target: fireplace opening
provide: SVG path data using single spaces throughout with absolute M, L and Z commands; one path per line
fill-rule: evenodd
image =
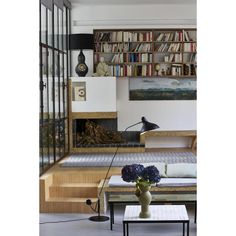
M 128 146 L 129 147 L 136 147 L 144 146 L 140 144 L 140 132 L 136 131 L 127 131 L 125 132 L 117 131 L 117 119 L 78 119 L 73 121 L 73 146 L 76 147 L 114 147 L 119 146 L 124 147 Z

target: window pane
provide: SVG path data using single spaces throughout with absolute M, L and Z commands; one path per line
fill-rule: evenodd
M 63 50 L 66 51 L 66 24 L 67 26 L 66 17 L 66 8 L 64 5 L 63 12 Z
M 48 76 L 48 105 L 49 119 L 53 119 L 53 54 L 51 49 L 48 49 L 48 66 L 49 70 L 47 71 L 49 71 Z
M 62 31 L 63 27 L 63 24 L 62 19 L 63 21 L 62 16 L 62 11 L 63 10 L 59 9 L 59 49 L 62 50 L 63 49 L 62 46 L 62 39 L 63 35 Z
M 43 76 L 42 80 L 43 84 L 41 85 L 43 85 L 43 89 L 42 93 L 43 97 L 43 115 L 44 119 L 46 118 L 47 120 L 48 116 L 48 91 L 47 93 L 48 88 L 47 71 L 48 71 L 47 62 L 47 52 L 46 48 L 42 48 L 42 68 Z
M 45 43 L 46 45 L 46 8 L 45 6 L 41 4 L 41 43 Z
M 54 86 L 55 84 L 54 88 L 55 96 L 55 118 L 58 119 L 59 119 L 59 91 L 60 93 L 59 84 L 59 76 L 58 78 L 59 72 L 59 58 L 58 60 L 59 55 L 57 51 L 54 51 L 54 56 L 55 72 L 55 81 Z
M 52 13 L 49 9 L 48 12 L 48 45 L 50 46 L 54 45 L 51 43 L 53 42 L 52 39 Z
M 54 5 L 54 47 L 57 48 L 58 48 L 58 9 L 56 5 Z
M 59 59 L 60 63 L 60 84 L 59 82 L 60 89 L 60 99 L 59 103 L 60 107 L 60 117 L 63 118 L 64 116 L 64 109 L 63 104 L 64 100 L 64 96 L 63 91 L 64 91 L 63 87 L 64 89 L 63 82 L 63 76 L 64 76 L 63 74 L 64 70 L 63 65 L 64 67 L 63 62 L 63 55 L 64 54 L 60 53 L 60 61 Z
M 68 153 L 69 149 L 68 136 L 68 119 L 65 119 L 64 123 L 65 121 L 65 153 Z
M 67 80 L 68 82 L 67 75 L 67 56 L 68 55 L 64 54 L 64 85 L 65 83 L 64 92 L 64 101 L 65 117 L 69 116 L 68 115 L 68 101 L 67 96 L 68 96 L 67 92 L 68 86 Z

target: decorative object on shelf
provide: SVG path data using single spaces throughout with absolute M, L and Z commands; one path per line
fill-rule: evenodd
M 89 199 L 86 200 L 86 203 L 88 206 L 89 204 L 92 209 L 92 210 L 96 211 L 98 215 L 90 217 L 89 219 L 92 221 L 99 222 L 103 222 L 109 220 L 109 217 L 105 216 L 102 216 L 100 213 L 100 197 L 103 191 L 103 189 L 105 185 L 105 183 L 111 168 L 114 160 L 117 154 L 119 147 L 118 145 L 112 158 L 109 166 L 106 173 L 102 186 L 98 194 L 98 198 L 97 203 L 94 210 L 91 205 L 92 205 L 92 201 Z M 157 124 L 149 122 L 144 116 L 143 118 L 142 116 L 141 121 L 127 127 L 121 134 L 125 132 L 130 128 L 142 123 L 143 125 L 140 131 L 142 133 L 159 128 L 159 127 Z
M 155 66 L 155 69 L 157 73 L 157 75 L 159 75 L 160 67 L 159 63 L 158 65 L 157 63 Z
M 136 184 L 136 189 L 135 194 L 138 198 L 141 205 L 141 211 L 139 215 L 140 218 L 147 218 L 151 217 L 150 211 L 149 210 L 149 206 L 151 202 L 152 198 L 150 191 L 149 191 L 151 187 L 151 184 L 157 183 L 159 182 L 161 178 L 159 172 L 159 171 L 154 165 L 145 167 L 143 165 L 139 164 L 134 164 L 130 165 L 127 165 L 123 167 L 121 172 L 122 174 L 122 179 L 127 182 L 135 182 Z
M 75 66 L 75 70 L 78 76 L 83 77 L 87 74 L 88 70 L 88 68 L 85 62 L 85 57 L 83 53 L 83 49 L 91 49 L 91 51 L 94 47 L 93 38 L 93 34 L 71 34 L 69 37 L 69 49 L 71 50 L 75 50 L 80 49 L 80 52 L 78 56 L 78 63 L 76 67 Z
M 105 61 L 104 57 L 100 57 L 100 61 L 97 66 L 96 69 L 96 73 L 93 74 L 93 76 L 110 76 L 110 73 L 108 65 L 105 63 Z

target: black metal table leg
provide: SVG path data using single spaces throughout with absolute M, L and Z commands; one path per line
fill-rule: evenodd
M 185 236 L 185 223 L 183 223 L 183 236 Z
M 125 223 L 123 221 L 123 236 L 125 236 L 126 232 L 125 234 Z
M 112 222 L 114 225 L 114 203 L 112 203 Z
M 109 202 L 110 214 L 110 230 L 112 230 L 112 226 L 113 222 L 112 215 L 113 214 L 112 211 L 113 206 L 112 205 L 114 204 L 110 203 Z
M 189 220 L 187 223 L 187 236 L 189 236 Z
M 196 223 L 197 213 L 197 202 L 195 202 L 195 212 L 194 219 L 194 223 Z
M 129 227 L 127 222 L 126 225 L 127 236 L 129 236 Z

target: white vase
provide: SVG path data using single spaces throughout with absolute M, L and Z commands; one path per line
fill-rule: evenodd
M 151 186 L 149 185 L 144 185 L 140 184 L 139 186 L 140 194 L 139 198 L 139 202 L 141 206 L 141 211 L 139 215 L 140 218 L 150 218 L 151 216 L 150 209 L 149 211 L 149 206 L 151 202 L 152 198 L 152 196 L 149 190 L 150 190 Z

